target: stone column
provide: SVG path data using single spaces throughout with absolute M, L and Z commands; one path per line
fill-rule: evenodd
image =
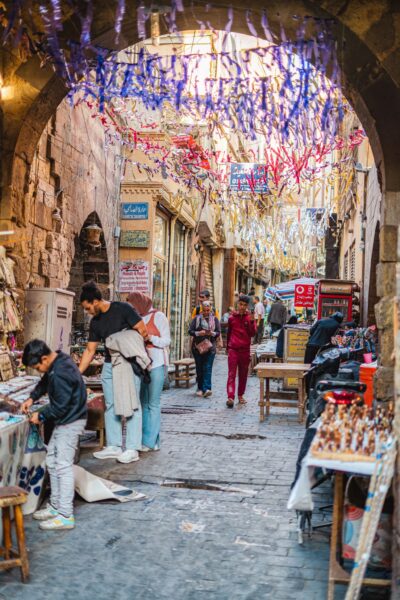
M 400 192 L 388 191 L 384 194 L 382 210 L 382 225 L 380 231 L 380 261 L 377 267 L 377 292 L 380 299 L 375 308 L 377 324 L 379 330 L 380 352 L 380 362 L 375 381 L 376 398 L 381 401 L 395 400 L 395 435 L 399 440 L 400 430 L 400 335 L 398 331 L 400 286 L 400 248 L 398 248 L 400 215 Z M 393 559 L 392 597 L 399 597 L 400 553 L 400 461 L 398 457 L 395 472 L 394 486 L 395 502 L 392 555 Z

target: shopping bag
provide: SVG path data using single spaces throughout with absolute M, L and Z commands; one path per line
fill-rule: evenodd
M 304 461 L 303 461 L 299 477 L 291 491 L 287 506 L 288 510 L 309 511 L 313 511 L 314 505 L 312 498 L 309 467 L 305 466 Z

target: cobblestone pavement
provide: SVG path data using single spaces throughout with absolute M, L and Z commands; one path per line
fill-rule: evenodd
M 147 500 L 122 504 L 111 502 L 88 504 L 78 500 L 76 512 L 77 526 L 73 531 L 43 533 L 30 516 L 26 518 L 27 541 L 30 553 L 31 581 L 29 585 L 19 584 L 18 571 L 0 575 L 0 598 L 10 600 L 101 600 L 162 599 L 187 600 L 256 600 L 266 598 L 277 600 L 323 600 L 326 596 L 328 557 L 328 535 L 321 530 L 302 547 L 298 546 L 294 515 L 286 509 L 289 488 L 304 427 L 298 424 L 296 411 L 289 409 L 273 409 L 269 422 L 258 423 L 258 379 L 249 378 L 246 406 L 229 410 L 225 408 L 226 356 L 218 356 L 215 363 L 213 396 L 207 400 L 196 397 L 194 388 L 178 390 L 173 388 L 163 393 L 163 430 L 161 451 L 143 456 L 139 462 L 123 466 L 115 461 L 95 461 L 88 452 L 81 455 L 81 465 L 96 473 L 145 493 Z M 330 502 L 326 487 L 315 494 L 317 505 Z M 187 487 L 173 487 L 176 480 L 186 480 Z M 216 490 L 203 489 L 207 483 L 215 484 Z

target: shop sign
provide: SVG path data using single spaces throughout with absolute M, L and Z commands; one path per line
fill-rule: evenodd
M 255 193 L 269 193 L 268 180 L 267 165 L 254 163 L 230 163 L 230 189 L 234 191 L 250 192 Z
M 295 287 L 295 300 L 294 305 L 297 307 L 310 308 L 314 308 L 314 292 L 315 290 L 314 285 L 310 285 L 297 284 Z
M 139 260 L 124 261 L 120 263 L 119 272 L 119 292 L 123 293 L 140 292 L 149 295 L 150 293 L 149 270 L 149 262 L 137 259 Z
M 139 203 L 135 202 L 131 203 L 121 203 L 121 219 L 134 220 L 148 220 L 148 206 L 149 206 L 148 202 Z
M 320 283 L 320 293 L 327 294 L 336 294 L 351 295 L 352 293 L 353 284 L 351 283 L 330 282 L 328 283 Z
M 120 236 L 120 247 L 141 248 L 148 248 L 150 244 L 150 232 L 145 230 L 122 230 Z

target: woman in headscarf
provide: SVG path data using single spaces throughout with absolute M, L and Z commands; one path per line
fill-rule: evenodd
M 212 393 L 212 368 L 216 353 L 216 341 L 221 333 L 220 323 L 218 318 L 212 313 L 210 301 L 204 301 L 202 304 L 202 313 L 198 315 L 193 319 L 189 328 L 189 335 L 193 338 L 192 351 L 196 365 L 197 381 L 199 390 L 196 395 L 208 398 Z
M 163 387 L 166 369 L 168 365 L 168 348 L 171 342 L 169 322 L 164 313 L 153 308 L 151 298 L 139 292 L 133 292 L 128 296 L 128 301 L 135 309 L 142 318 L 147 328 L 148 336 L 145 340 L 148 353 L 152 360 L 151 371 L 151 381 L 147 384 L 142 381 L 140 396 L 142 408 L 142 420 L 143 426 L 142 448 L 143 452 L 160 449 L 161 403 L 161 394 Z

